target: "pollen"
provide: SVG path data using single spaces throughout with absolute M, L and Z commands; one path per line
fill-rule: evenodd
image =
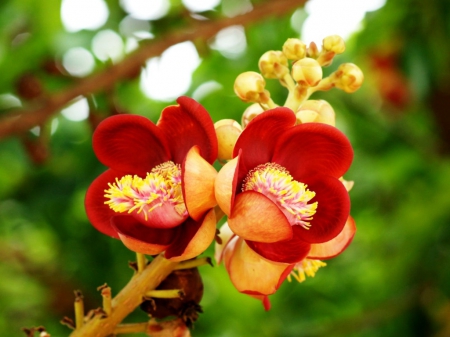
M 296 264 L 288 277 L 288 280 L 291 281 L 290 277 L 292 276 L 293 277 L 300 283 L 306 280 L 306 276 L 310 277 L 314 277 L 317 271 L 322 267 L 326 266 L 326 263 L 322 261 L 305 258 L 305 259 Z
M 116 178 L 115 183 L 108 183 L 109 189 L 105 190 L 105 198 L 109 200 L 104 202 L 114 211 L 120 213 L 130 213 L 135 212 L 138 214 L 143 213 L 146 221 L 148 214 L 164 204 L 170 203 L 175 209 L 179 215 L 183 215 L 187 212 L 182 194 L 181 179 L 181 166 L 169 161 L 155 167 L 143 178 L 136 175 L 126 175 L 120 178 Z
M 308 190 L 307 185 L 295 180 L 285 168 L 278 164 L 274 163 L 267 163 L 258 166 L 249 172 L 243 183 L 242 191 L 255 191 L 263 194 L 274 202 L 281 209 L 288 219 L 291 225 L 299 225 L 308 230 L 311 226 L 310 222 L 316 212 L 318 202 L 309 203 L 315 196 L 315 192 Z

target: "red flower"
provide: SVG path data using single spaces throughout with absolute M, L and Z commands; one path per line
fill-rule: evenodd
M 296 117 L 289 108 L 276 108 L 254 118 L 239 137 L 234 148 L 234 158 L 223 167 L 216 178 L 215 193 L 218 204 L 228 216 L 228 224 L 235 237 L 228 236 L 229 240 L 219 258 L 223 258 L 227 269 L 233 282 L 239 291 L 261 298 L 268 308 L 267 295 L 275 292 L 278 287 L 296 264 L 312 254 L 311 258 L 320 259 L 330 258 L 342 252 L 351 241 L 355 230 L 354 223 L 345 227 L 350 211 L 350 202 L 347 190 L 339 179 L 348 169 L 353 158 L 353 150 L 347 138 L 337 129 L 331 126 L 319 123 L 310 123 L 295 125 Z
M 213 185 L 217 173 L 211 165 L 217 157 L 217 141 L 212 120 L 206 110 L 198 103 L 188 97 L 182 97 L 177 100 L 179 105 L 166 107 L 156 125 L 146 118 L 138 115 L 118 115 L 107 118 L 97 128 L 93 136 L 93 148 L 99 160 L 110 168 L 94 180 L 86 194 L 85 205 L 88 218 L 96 229 L 105 234 L 121 240 L 130 249 L 137 252 L 152 255 L 165 251 L 165 257 L 176 261 L 188 259 L 197 256 L 207 248 L 214 238 L 216 221 L 213 208 L 216 204 Z

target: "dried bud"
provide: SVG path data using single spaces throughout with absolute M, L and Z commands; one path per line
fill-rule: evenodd
M 264 110 L 259 103 L 255 103 L 251 105 L 243 112 L 241 124 L 244 129 L 250 122 L 250 121 L 258 115 L 264 112 Z
M 259 68 L 263 76 L 267 78 L 282 78 L 289 72 L 288 65 L 288 61 L 285 55 L 280 51 L 269 51 L 264 53 L 259 60 Z
M 323 49 L 326 51 L 332 52 L 336 54 L 340 54 L 344 52 L 345 50 L 345 43 L 343 39 L 338 35 L 330 35 L 332 36 L 328 36 L 323 39 Z
M 328 124 L 335 127 L 335 113 L 333 109 L 329 103 L 323 100 L 308 100 L 304 102 L 296 113 L 297 121 L 298 124 L 311 122 Z
M 242 131 L 242 129 L 238 122 L 231 119 L 224 119 L 215 123 L 215 129 L 218 141 L 218 158 L 220 161 L 224 161 L 232 159 L 234 146 L 238 138 Z
M 293 64 L 292 69 L 292 76 L 297 83 L 302 86 L 312 87 L 318 84 L 322 78 L 323 72 L 322 74 L 322 69 L 319 63 L 315 60 L 311 58 L 304 58 L 299 60 Z
M 288 59 L 293 60 L 298 60 L 304 58 L 306 55 L 306 46 L 304 42 L 299 39 L 294 38 L 290 38 L 284 43 L 283 48 L 283 52 Z
M 247 102 L 256 102 L 267 103 L 270 98 L 270 93 L 265 89 L 265 81 L 261 74 L 254 72 L 249 71 L 240 74 L 236 79 L 234 85 L 234 90 L 236 94 L 242 101 Z
M 330 76 L 332 80 L 336 87 L 348 93 L 352 93 L 361 87 L 362 83 L 364 79 L 364 76 L 360 68 L 354 64 L 350 63 L 345 63 L 340 65 L 338 69 Z

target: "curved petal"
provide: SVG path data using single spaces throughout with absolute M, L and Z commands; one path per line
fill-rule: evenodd
M 112 170 L 107 170 L 96 178 L 91 184 L 86 192 L 85 201 L 85 208 L 88 219 L 95 228 L 104 234 L 119 239 L 119 236 L 116 231 L 111 225 L 110 219 L 118 214 L 105 204 L 106 199 L 105 196 L 105 191 L 108 187 L 108 183 L 114 182 L 116 178 L 121 175 Z
M 276 262 L 294 264 L 304 259 L 309 253 L 311 245 L 301 240 L 304 229 L 300 226 L 292 226 L 293 234 L 293 238 L 289 240 L 281 241 L 273 243 L 266 243 L 251 241 L 247 240 L 248 246 L 260 255 L 269 260 Z
M 286 168 L 296 180 L 300 180 L 305 175 L 309 175 L 315 173 L 319 173 L 332 176 L 338 178 L 342 176 L 349 168 L 353 159 L 353 150 L 349 141 L 345 135 L 335 127 L 320 123 L 308 123 L 295 126 L 281 136 L 276 145 L 273 157 L 273 161 Z
M 167 201 L 156 207 L 153 203 L 144 206 L 142 212 L 133 211 L 130 215 L 140 222 L 143 225 L 154 228 L 167 229 L 176 227 L 181 225 L 188 217 L 188 213 L 184 210 L 181 211 L 181 215 L 177 209 L 177 205 Z
M 217 175 L 215 182 L 215 197 L 217 202 L 219 206 L 226 215 L 229 216 L 231 215 L 231 209 L 233 208 L 236 191 L 237 177 L 240 155 L 231 160 L 221 168 Z
M 275 149 L 277 139 L 296 123 L 296 118 L 291 109 L 280 107 L 265 112 L 254 118 L 244 130 L 239 137 L 234 148 L 233 157 L 237 156 L 240 150 L 242 150 L 242 157 L 239 168 L 239 177 L 238 182 L 241 182 L 249 171 L 260 164 L 270 162 Z
M 308 259 L 321 259 L 319 260 L 329 259 L 335 257 L 344 251 L 350 244 L 354 236 L 356 231 L 356 227 L 354 219 L 350 215 L 342 231 L 336 237 L 329 241 L 324 243 L 318 244 L 311 244 L 311 249 L 308 255 Z
M 110 116 L 100 123 L 94 133 L 93 138 L 93 147 L 99 161 L 111 168 L 129 174 L 136 174 L 143 176 L 155 166 L 169 160 L 170 156 L 169 149 L 163 135 L 156 125 L 146 118 L 138 115 L 123 115 Z
M 236 196 L 235 204 L 232 210 L 232 214 L 228 219 L 229 226 L 234 233 L 244 239 L 249 240 L 268 243 L 291 239 L 293 234 L 292 227 L 283 212 L 268 198 L 263 194 L 253 191 L 246 191 Z
M 186 97 L 181 97 L 177 99 L 178 105 L 170 106 L 164 109 L 157 124 L 164 134 L 167 140 L 170 140 L 169 144 L 172 157 L 175 163 L 182 163 L 187 153 L 192 146 L 196 145 L 199 147 L 201 155 L 205 160 L 211 164 L 216 160 L 218 151 L 217 138 L 215 133 L 214 124 L 209 114 L 202 105 L 190 98 Z
M 266 295 L 274 294 L 293 267 L 289 264 L 272 262 L 262 257 L 249 248 L 249 247 L 242 238 L 235 237 L 232 244 L 227 245 L 224 254 L 224 262 L 232 282 L 238 291 L 245 293 L 255 295 L 257 294 Z
M 336 178 L 329 176 L 317 175 L 303 178 L 302 182 L 308 185 L 309 190 L 313 191 L 317 194 L 310 202 L 318 202 L 316 213 L 311 217 L 314 218 L 310 221 L 311 227 L 307 230 L 303 229 L 302 240 L 311 243 L 321 243 L 329 241 L 338 235 L 344 227 L 350 212 L 350 199 L 347 191 L 344 185 Z
M 147 227 L 141 224 L 131 216 L 116 216 L 111 219 L 112 225 L 117 231 L 121 240 L 127 248 L 133 251 L 144 254 L 153 255 L 160 253 L 170 246 L 176 235 L 178 229 L 160 229 Z
M 213 166 L 203 159 L 200 155 L 198 146 L 193 146 L 188 153 L 182 167 L 182 183 L 184 201 L 189 214 L 194 220 L 199 221 L 205 212 L 217 205 L 214 192 L 215 190 L 214 185 L 217 173 Z
M 221 227 L 219 230 L 220 244 L 216 239 L 215 246 L 215 259 L 218 264 L 220 264 L 222 260 L 223 251 L 230 240 L 233 238 L 235 234 L 233 233 L 229 227 L 227 222 L 225 222 Z
M 216 231 L 216 219 L 214 209 L 211 209 L 204 217 L 201 222 L 197 222 L 190 218 L 182 225 L 176 239 L 165 252 L 165 257 L 173 261 L 181 261 L 193 258 L 199 255 L 205 251 L 214 239 Z

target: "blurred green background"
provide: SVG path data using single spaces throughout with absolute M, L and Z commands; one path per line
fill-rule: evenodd
M 205 288 L 202 314 L 193 331 L 193 336 L 428 336 L 443 337 L 450 335 L 450 2 L 437 0 L 388 0 L 365 12 L 358 30 L 346 37 L 347 49 L 326 71 L 330 72 L 343 62 L 357 63 L 365 73 L 365 84 L 353 95 L 334 90 L 312 96 L 328 100 L 335 107 L 338 127 L 346 133 L 354 146 L 355 160 L 345 179 L 356 181 L 351 194 L 352 210 L 358 229 L 354 241 L 345 252 L 302 284 L 285 282 L 271 299 L 272 309 L 265 313 L 260 302 L 239 293 L 233 288 L 223 267 L 201 267 Z M 331 28 L 331 18 L 338 16 L 346 23 L 360 1 L 312 0 L 304 8 L 301 2 L 281 18 L 266 13 L 256 22 L 234 27 L 211 39 L 198 39 L 171 53 L 171 57 L 151 59 L 142 74 L 136 73 L 93 94 L 88 93 L 77 107 L 50 115 L 37 129 L 0 138 L 0 335 L 23 336 L 20 328 L 44 325 L 52 336 L 66 336 L 71 331 L 58 322 L 64 316 L 73 317 L 73 289 L 83 291 L 87 309 L 99 307 L 102 299 L 95 288 L 107 282 L 116 294 L 133 274 L 126 264 L 136 258 L 122 244 L 99 233 L 88 223 L 83 206 L 84 194 L 90 182 L 105 169 L 96 159 L 91 147 L 92 130 L 101 118 L 119 112 L 140 114 L 156 121 L 161 110 L 182 93 L 198 99 L 211 114 L 214 121 L 224 118 L 239 119 L 246 106 L 233 93 L 233 81 L 239 73 L 248 70 L 258 71 L 257 62 L 262 53 L 271 49 L 279 50 L 287 38 L 312 36 L 323 28 Z M 4 0 L 0 5 L 0 119 L 13 111 L 28 111 L 48 103 L 53 96 L 80 84 L 81 78 L 109 69 L 112 64 L 123 62 L 134 48 L 152 43 L 174 29 L 185 29 L 199 21 L 239 15 L 264 5 L 264 1 L 209 0 L 214 9 L 203 8 L 177 0 L 151 2 L 151 7 L 162 4 L 161 13 L 133 9 L 139 1 Z M 286 96 L 285 90 L 273 81 L 267 82 L 275 101 L 281 105 Z M 127 321 L 145 321 L 145 313 L 136 312 Z M 309 30 L 305 31 L 309 16 L 328 14 L 323 20 L 309 21 Z M 336 2 L 345 12 L 335 11 Z M 205 255 L 213 256 L 212 247 Z

